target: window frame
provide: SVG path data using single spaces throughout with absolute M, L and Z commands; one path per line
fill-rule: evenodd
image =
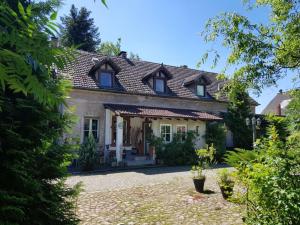
M 195 91 L 197 96 L 204 97 L 205 96 L 206 88 L 204 84 L 202 83 L 197 83 L 195 88 L 196 90 Z M 203 88 L 203 95 L 198 94 L 198 86 L 202 86 Z
M 162 93 L 166 93 L 166 79 L 162 77 L 155 77 L 154 80 L 154 86 L 153 84 L 155 92 Z M 160 91 L 156 89 L 156 81 L 158 80 L 162 80 L 163 82 L 163 91 Z
M 173 134 L 172 129 L 172 124 L 160 124 L 160 137 L 162 137 L 165 143 L 169 143 L 172 142 L 172 137 L 173 139 L 172 134 Z M 162 127 L 165 126 L 169 126 L 170 128 L 170 140 L 168 141 L 166 141 L 164 137 L 162 135 Z
M 108 63 L 104 64 L 104 68 L 100 67 L 102 68 L 98 70 L 98 83 L 100 87 L 105 88 L 112 88 L 114 87 L 114 83 L 115 71 L 113 70 L 112 69 L 111 65 L 107 65 L 109 64 Z M 109 73 L 111 77 L 111 79 L 110 86 L 104 85 L 101 84 L 101 74 L 103 73 Z M 107 67 L 109 66 L 109 68 Z
M 183 141 L 182 137 L 183 137 L 181 134 L 180 141 L 182 142 L 186 140 L 187 134 L 187 124 L 177 124 L 176 127 L 176 134 L 178 135 L 179 134 L 178 129 L 180 127 L 184 127 L 185 129 L 185 135 L 184 133 L 185 138 Z M 182 132 L 179 133 L 184 134 Z
M 88 135 L 92 134 L 93 136 L 93 131 L 96 131 L 92 129 L 93 121 L 93 120 L 97 120 L 97 126 L 96 135 L 97 133 L 95 140 L 95 142 L 98 143 L 100 139 L 100 134 L 99 136 L 100 130 L 100 119 L 97 117 L 84 117 L 83 122 L 83 142 L 87 137 L 85 136 L 85 132 L 88 131 L 89 132 Z M 89 120 L 89 126 L 88 130 L 85 129 L 85 121 L 88 120 Z

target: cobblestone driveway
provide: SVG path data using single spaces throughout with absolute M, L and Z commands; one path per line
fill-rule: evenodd
M 215 179 L 216 169 L 206 171 L 207 180 L 204 188 L 214 193 L 204 194 L 198 194 L 194 189 L 190 173 L 186 167 L 174 167 L 172 168 L 155 168 L 115 173 L 74 176 L 70 177 L 66 183 L 72 185 L 82 180 L 85 190 L 78 198 L 77 211 L 79 217 L 82 221 L 81 224 L 91 225 L 96 224 L 145 224 L 180 224 L 184 225 L 195 224 L 205 224 L 209 225 L 218 224 L 226 225 L 229 224 L 242 224 L 241 218 L 242 208 L 238 205 L 233 204 L 223 200 Z

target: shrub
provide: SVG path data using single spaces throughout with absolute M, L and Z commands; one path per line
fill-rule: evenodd
M 205 140 L 206 138 L 206 143 L 209 145 L 213 144 L 213 145 L 216 149 L 216 158 L 218 162 L 222 161 L 222 159 L 226 151 L 226 134 L 225 127 L 223 124 L 214 122 L 212 123 L 207 123 L 206 129 Z
M 217 174 L 218 176 L 217 181 L 222 193 L 223 196 L 226 200 L 229 197 L 231 197 L 233 193 L 234 181 L 232 175 L 232 173 L 227 170 L 229 169 L 220 169 Z
M 173 166 L 176 165 L 190 165 L 194 163 L 195 163 L 196 158 L 194 142 L 195 138 L 195 133 L 191 131 L 187 131 L 186 139 L 182 142 L 180 137 L 178 134 L 174 134 L 172 142 L 164 144 L 162 139 L 154 136 L 152 138 L 151 144 L 155 146 L 156 148 L 157 158 L 163 161 L 165 163 L 164 164 Z
M 285 141 L 281 140 L 274 126 L 268 128 L 268 138 L 262 139 L 256 148 L 253 155 L 241 150 L 227 157 L 234 162 L 233 166 L 237 167 L 237 177 L 247 190 L 247 192 L 240 200 L 247 203 L 247 210 L 246 224 L 257 224 L 258 220 L 260 224 L 281 224 L 285 225 L 292 224 L 300 224 L 299 211 L 300 213 L 300 178 L 299 174 L 300 154 L 300 146 L 299 141 L 300 133 L 297 131 Z M 238 159 L 245 159 L 245 155 L 248 160 L 241 160 L 238 163 Z
M 93 136 L 91 135 L 88 136 L 88 137 L 82 144 L 79 151 L 79 159 L 78 157 L 79 164 L 82 170 L 85 171 L 89 171 L 94 169 L 96 158 L 96 143 Z
M 212 144 L 211 146 L 207 146 L 207 148 L 205 149 L 201 149 L 195 150 L 197 157 L 196 165 L 193 166 L 191 171 L 192 171 L 194 179 L 195 178 L 201 178 L 205 177 L 203 174 L 203 170 L 208 168 L 214 163 L 215 159 L 216 150 Z

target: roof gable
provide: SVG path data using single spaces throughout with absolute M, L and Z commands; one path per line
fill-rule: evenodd
M 158 66 L 151 71 L 147 72 L 148 73 L 144 75 L 146 76 L 143 76 L 142 80 L 144 81 L 148 79 L 151 76 L 159 72 L 163 72 L 167 77 L 169 79 L 171 79 L 173 77 L 171 73 L 168 70 L 163 64 L 162 64 Z
M 104 57 L 104 58 L 100 60 L 97 58 L 93 57 L 91 61 L 95 64 L 91 67 L 91 68 L 88 73 L 90 75 L 94 75 L 94 74 L 97 70 L 101 68 L 101 66 L 105 64 L 109 64 L 115 72 L 116 73 L 120 72 L 121 68 L 109 57 Z

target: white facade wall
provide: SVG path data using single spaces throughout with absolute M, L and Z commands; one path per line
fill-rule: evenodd
M 151 96 L 146 96 L 108 92 L 73 89 L 67 102 L 70 108 L 74 108 L 74 112 L 78 120 L 74 127 L 73 137 L 79 137 L 82 142 L 83 138 L 84 117 L 91 117 L 99 119 L 99 144 L 100 150 L 104 150 L 105 144 L 108 144 L 110 138 L 105 136 L 105 132 L 109 130 L 109 135 L 111 135 L 111 127 L 107 124 L 105 124 L 106 112 L 103 104 L 107 103 L 114 104 L 124 104 L 156 107 L 188 109 L 211 112 L 227 112 L 227 104 L 223 102 L 211 101 L 199 101 L 175 98 L 167 98 Z M 205 133 L 205 122 L 189 120 L 163 120 L 158 119 L 153 121 L 153 131 L 157 133 L 159 130 L 159 123 L 183 124 L 183 123 L 187 124 L 188 130 L 195 130 L 195 126 L 199 126 L 200 134 Z M 143 127 L 138 125 L 141 118 L 131 118 L 131 127 L 139 128 Z M 203 146 L 205 142 L 201 134 L 197 142 L 199 146 Z M 173 132 L 175 132 L 176 127 L 173 125 Z

